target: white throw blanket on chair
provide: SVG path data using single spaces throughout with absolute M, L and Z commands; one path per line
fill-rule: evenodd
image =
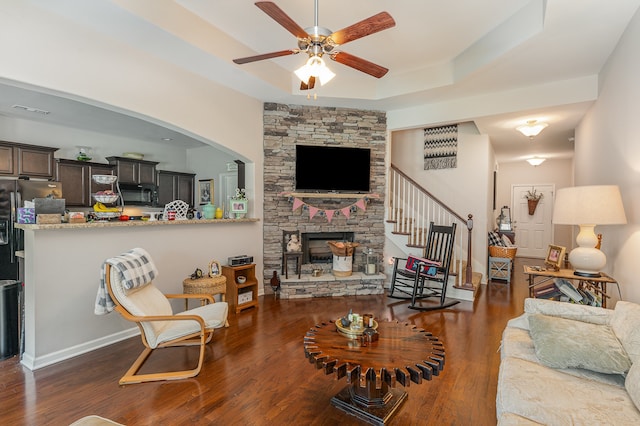
M 115 309 L 115 305 L 108 292 L 106 286 L 106 265 L 108 264 L 119 274 L 120 278 L 124 283 L 124 287 L 128 290 L 139 287 L 151 282 L 158 275 L 158 271 L 149 254 L 143 248 L 135 248 L 115 257 L 107 259 L 103 264 L 101 268 L 100 281 L 95 303 L 94 314 L 101 315 L 109 313 Z

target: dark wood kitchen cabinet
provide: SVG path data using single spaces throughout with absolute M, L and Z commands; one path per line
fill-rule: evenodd
M 158 196 L 158 204 L 162 206 L 174 200 L 180 200 L 184 201 L 193 207 L 194 205 L 194 194 L 195 174 L 159 170 L 157 174 Z
M 118 182 L 126 184 L 156 184 L 156 166 L 160 163 L 143 160 L 139 160 L 123 157 L 107 157 L 108 162 L 115 166 L 115 173 L 118 177 Z
M 99 191 L 110 190 L 114 190 L 113 184 L 98 184 L 92 180 L 92 175 L 110 175 L 114 174 L 114 166 L 107 164 L 95 163 L 71 160 L 59 159 L 56 162 L 56 179 L 62 183 L 62 189 L 65 200 L 65 204 L 69 206 L 88 207 L 93 205 L 94 201 L 91 194 Z
M 39 146 L 0 141 L 0 176 L 25 176 L 50 179 L 54 178 L 54 152 L 58 150 L 56 148 Z

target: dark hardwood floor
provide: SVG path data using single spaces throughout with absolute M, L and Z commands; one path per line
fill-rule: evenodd
M 357 425 L 361 422 L 330 405 L 330 399 L 346 385 L 346 379 L 337 380 L 334 375 L 327 376 L 308 362 L 303 353 L 303 336 L 314 324 L 344 315 L 350 308 L 357 312 L 373 312 L 380 318 L 407 321 L 434 333 L 446 346 L 446 363 L 443 373 L 431 381 L 407 387 L 408 399 L 390 423 L 394 425 L 496 425 L 495 402 L 501 334 L 507 320 L 522 313 L 527 290 L 522 264 L 541 264 L 540 260 L 516 259 L 511 287 L 501 282 L 482 285 L 475 303 L 463 302 L 446 310 L 431 312 L 418 312 L 407 308 L 407 302 L 380 296 L 367 296 L 288 300 L 276 300 L 271 296 L 261 297 L 259 308 L 229 315 L 230 328 L 217 331 L 207 353 L 203 370 L 197 378 L 180 381 L 118 386 L 118 380 L 142 350 L 140 338 L 136 337 L 33 372 L 21 366 L 16 357 L 0 362 L 0 425 L 66 425 L 84 416 L 95 414 L 128 425 L 171 425 L 194 424 L 245 425 Z M 192 366 L 197 358 L 194 348 L 174 348 L 157 351 L 146 364 L 145 372 L 165 366 Z

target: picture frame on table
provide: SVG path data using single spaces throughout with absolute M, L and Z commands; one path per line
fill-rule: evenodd
M 211 277 L 216 277 L 221 275 L 221 267 L 220 263 L 216 260 L 213 260 L 209 263 L 208 268 L 208 276 Z
M 566 249 L 565 247 L 554 245 L 549 245 L 546 257 L 544 262 L 547 267 L 551 268 L 555 271 L 559 270 L 564 260 Z
M 208 203 L 214 204 L 214 179 L 203 179 L 198 181 L 198 196 L 199 204 L 201 205 L 210 204 Z

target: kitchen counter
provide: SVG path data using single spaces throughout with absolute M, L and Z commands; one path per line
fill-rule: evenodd
M 182 220 L 165 221 L 165 220 L 148 221 L 140 220 L 114 221 L 100 221 L 80 223 L 39 224 L 15 224 L 15 228 L 26 230 L 76 229 L 123 227 L 154 226 L 174 226 L 179 225 L 202 224 L 242 223 L 253 222 L 260 221 L 256 218 L 246 218 L 242 219 L 204 219 Z
M 133 336 L 139 333 L 138 327 L 122 318 L 117 312 L 98 316 L 93 313 L 102 265 L 106 259 L 136 247 L 145 248 L 160 271 L 153 283 L 164 293 L 183 293 L 183 280 L 197 269 L 206 270 L 212 259 L 226 265 L 229 257 L 245 254 L 253 257 L 256 264 L 256 276 L 260 277 L 259 293 L 263 294 L 263 232 L 260 218 L 198 220 L 99 222 L 72 224 L 21 224 L 16 226 L 24 231 L 24 254 L 25 342 L 22 364 L 33 371 L 40 368 Z M 184 301 L 177 301 L 171 305 L 176 313 L 184 309 Z

